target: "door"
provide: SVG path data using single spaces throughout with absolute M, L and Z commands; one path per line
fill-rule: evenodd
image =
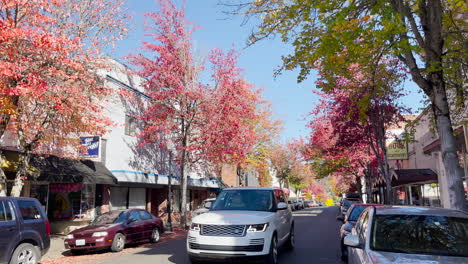
M 284 241 L 288 238 L 290 230 L 290 223 L 292 215 L 289 209 L 285 209 L 283 210 L 277 210 L 276 215 L 277 213 L 278 224 L 279 224 L 278 229 L 279 239 L 283 240 Z M 281 203 L 279 202 L 287 203 L 287 202 L 282 191 L 280 190 L 275 190 L 274 192 L 275 196 L 276 204 Z
M 14 213 L 13 206 L 10 201 L 4 200 L 0 200 L 0 250 L 0 263 L 5 262 L 9 262 L 10 255 L 11 255 L 15 245 L 19 239 L 19 227 Z
M 360 244 L 361 242 L 363 246 L 362 250 L 361 248 L 351 248 L 352 253 L 349 257 L 353 258 L 352 259 L 351 263 L 370 263 L 368 257 L 366 250 L 366 246 L 368 237 L 367 238 L 369 223 L 369 212 L 365 211 L 362 216 L 361 216 L 357 225 L 356 226 L 356 233 L 359 238 Z
M 126 231 L 127 229 L 127 240 L 132 241 L 138 241 L 142 240 L 142 228 L 143 226 L 138 211 L 130 211 Z
M 156 224 L 152 217 L 147 211 L 141 210 L 140 209 L 139 213 L 142 224 L 142 239 L 151 239 L 152 233 L 154 229 L 155 227 L 156 229 Z

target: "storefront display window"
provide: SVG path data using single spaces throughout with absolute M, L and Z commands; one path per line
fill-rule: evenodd
M 49 184 L 49 195 L 48 214 L 50 219 L 55 220 L 77 220 L 84 219 L 88 220 L 94 218 L 94 213 L 95 185 L 71 184 Z

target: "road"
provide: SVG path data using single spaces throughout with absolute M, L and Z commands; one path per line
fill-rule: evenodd
M 280 251 L 280 255 L 279 260 L 280 264 L 300 264 L 304 263 L 325 264 L 336 264 L 341 263 L 340 259 L 339 244 L 339 231 L 340 223 L 335 219 L 338 213 L 338 207 L 323 207 L 318 208 L 311 208 L 294 212 L 296 227 L 296 247 L 294 251 L 290 252 L 284 250 Z M 127 264 L 131 263 L 146 264 L 154 263 L 163 264 L 170 263 L 185 264 L 189 264 L 185 248 L 185 238 L 169 240 L 150 248 L 145 248 L 140 251 L 121 255 L 106 260 L 103 264 Z

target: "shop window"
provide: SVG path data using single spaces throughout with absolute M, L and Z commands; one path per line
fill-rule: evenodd
M 129 115 L 126 115 L 125 120 L 125 135 L 132 136 L 134 136 L 136 133 L 136 128 L 137 122 L 136 118 Z
M 18 201 L 19 208 L 22 216 L 23 220 L 32 220 L 41 219 L 41 215 L 38 208 L 36 206 L 35 202 L 31 201 Z

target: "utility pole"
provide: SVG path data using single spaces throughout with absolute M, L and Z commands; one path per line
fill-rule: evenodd
M 169 166 L 168 185 L 167 206 L 168 219 L 167 223 L 167 227 L 170 232 L 172 232 L 173 231 L 171 215 L 171 211 L 172 193 L 171 187 L 172 169 L 172 153 L 173 152 L 169 151 Z

